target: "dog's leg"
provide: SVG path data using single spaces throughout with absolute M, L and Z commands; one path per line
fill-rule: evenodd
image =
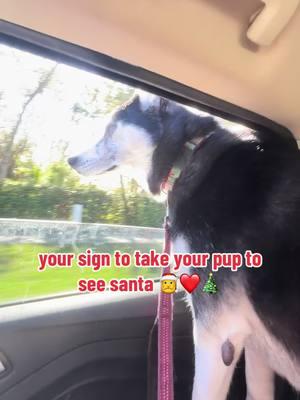
M 195 376 L 192 400 L 225 400 L 228 392 L 234 369 L 242 351 L 245 338 L 243 334 L 232 335 L 224 341 L 223 336 L 226 331 L 226 327 L 224 327 L 224 332 L 211 333 L 204 329 L 199 329 L 199 325 L 195 323 L 194 333 L 195 349 Z M 227 345 L 226 341 L 229 340 L 232 345 L 234 350 L 232 354 L 230 365 L 225 365 L 222 355 L 222 345 Z
M 196 308 L 198 314 L 194 320 L 195 371 L 193 394 L 192 400 L 225 400 L 228 393 L 233 373 L 237 362 L 245 345 L 247 338 L 251 335 L 252 331 L 250 321 L 252 317 L 252 307 L 247 298 L 243 290 L 239 289 L 239 291 L 224 293 L 219 303 L 213 303 L 213 299 L 203 298 L 201 305 Z M 197 307 L 197 300 L 193 302 Z M 239 298 L 237 303 L 235 298 Z
M 247 392 L 247 400 L 274 400 L 274 373 L 267 363 L 265 358 L 252 344 L 247 342 L 245 349 L 246 374 Z

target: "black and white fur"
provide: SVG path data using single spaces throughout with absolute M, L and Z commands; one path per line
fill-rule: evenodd
M 221 268 L 214 276 L 218 287 L 218 294 L 211 296 L 202 292 L 203 284 L 189 297 L 194 318 L 195 372 L 193 400 L 222 400 L 226 398 L 235 366 L 243 349 L 245 349 L 247 390 L 247 400 L 270 400 L 274 398 L 274 372 L 286 378 L 296 389 L 300 391 L 300 238 L 300 158 L 296 142 L 292 137 L 263 130 L 255 133 L 246 129 L 236 133 L 222 128 L 214 118 L 195 113 L 183 106 L 157 96 L 139 92 L 135 97 L 113 114 L 102 139 L 90 150 L 70 159 L 69 163 L 81 174 L 86 175 L 102 173 L 115 167 L 126 167 L 134 171 L 142 172 L 152 194 L 158 194 L 162 183 L 176 160 L 183 151 L 184 143 L 196 137 L 203 139 L 194 151 L 169 195 L 169 203 L 173 248 L 175 252 L 243 252 L 249 249 L 263 254 L 264 262 L 261 268 L 248 268 L 244 266 L 236 272 Z M 232 351 L 230 365 L 225 365 L 222 345 L 230 343 Z M 206 281 L 210 268 L 192 271 L 200 274 L 202 282 Z

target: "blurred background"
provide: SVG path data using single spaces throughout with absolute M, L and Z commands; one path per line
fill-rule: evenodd
M 42 252 L 81 252 L 88 248 L 101 252 L 118 250 L 132 252 L 138 248 L 144 251 L 154 248 L 160 251 L 162 242 L 162 225 L 164 213 L 164 205 L 153 200 L 132 180 L 115 172 L 104 175 L 96 180 L 79 177 L 66 163 L 67 156 L 83 149 L 100 139 L 107 118 L 113 110 L 133 95 L 134 89 L 128 86 L 79 69 L 0 44 L 0 63 L 1 67 L 0 82 L 0 303 L 11 301 L 24 301 L 37 296 L 43 296 L 75 290 L 78 279 L 82 277 L 96 277 L 95 273 L 77 268 L 65 270 L 48 270 L 42 273 L 37 273 L 37 253 Z M 112 277 L 130 277 L 139 273 L 136 268 L 117 270 L 113 268 L 97 272 L 97 277 L 108 279 Z M 158 271 L 149 269 L 143 275 L 158 276 Z

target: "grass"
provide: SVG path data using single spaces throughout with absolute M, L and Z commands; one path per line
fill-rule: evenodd
M 52 247 L 40 244 L 4 244 L 0 246 L 0 304 L 12 301 L 23 301 L 31 298 L 47 296 L 64 292 L 71 292 L 77 290 L 77 281 L 80 279 L 89 279 L 89 278 L 109 280 L 113 278 L 131 278 L 140 275 L 147 277 L 158 277 L 161 271 L 156 268 L 144 268 L 140 269 L 132 266 L 127 268 L 118 268 L 113 265 L 109 268 L 103 268 L 96 272 L 93 272 L 92 268 L 79 268 L 74 261 L 72 268 L 47 268 L 42 273 L 37 270 L 39 264 L 38 257 L 38 253 L 62 252 L 74 252 L 77 254 L 84 251 L 88 248 L 92 248 L 93 252 L 104 252 L 112 254 L 117 250 L 133 254 L 134 250 L 138 250 L 146 252 L 153 248 L 157 251 L 162 250 L 159 245 L 149 246 L 151 245 L 112 245 L 112 244 L 95 247 L 91 246 L 81 246 L 75 250 L 70 246 L 62 248 L 56 247 Z

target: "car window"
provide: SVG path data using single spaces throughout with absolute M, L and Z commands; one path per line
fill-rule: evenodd
M 116 250 L 131 254 L 138 249 L 145 253 L 150 249 L 161 250 L 163 233 L 161 228 L 164 214 L 164 205 L 148 197 L 137 183 L 126 176 L 113 172 L 97 179 L 80 177 L 67 165 L 66 158 L 69 153 L 78 151 L 96 140 L 109 113 L 132 96 L 133 88 L 88 72 L 4 45 L 0 45 L 1 80 L 0 87 L 0 205 L 0 304 L 15 301 L 25 301 L 32 298 L 75 291 L 78 278 L 100 277 L 104 279 L 132 277 L 141 273 L 135 268 L 108 268 L 93 272 L 91 268 L 48 269 L 38 273 L 38 253 L 73 253 L 77 255 L 91 249 L 93 253 L 112 253 Z M 159 276 L 159 270 L 143 270 L 143 275 Z

